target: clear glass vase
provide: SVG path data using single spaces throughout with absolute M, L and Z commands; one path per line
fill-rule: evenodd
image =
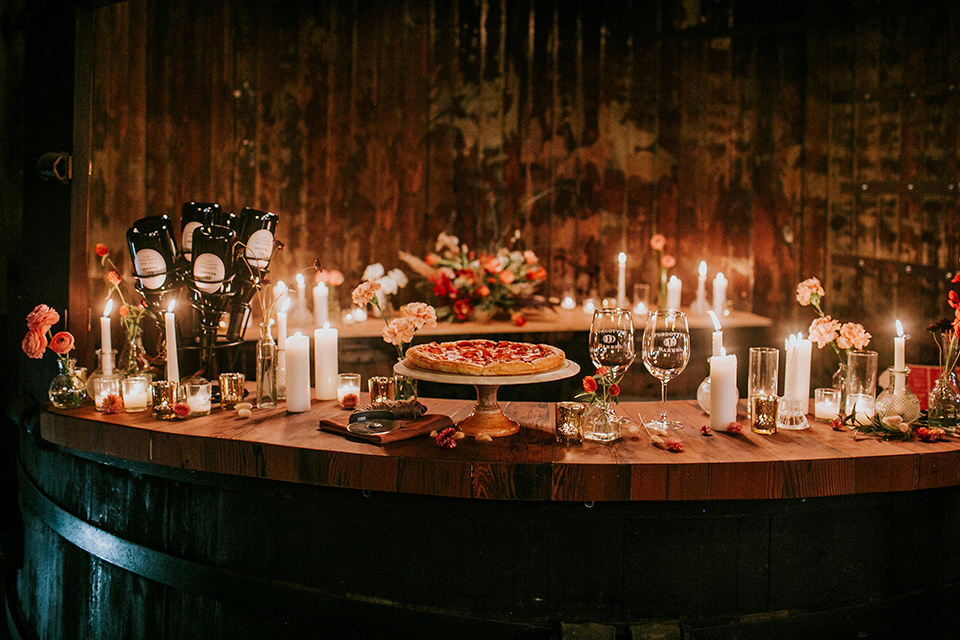
M 622 420 L 616 415 L 613 403 L 607 402 L 602 402 L 591 406 L 586 415 L 583 430 L 583 439 L 599 442 L 610 442 L 622 438 Z
M 846 393 L 846 377 L 847 365 L 844 363 L 840 363 L 837 370 L 832 377 L 831 386 L 840 391 L 840 409 L 842 414 L 845 407 Z
M 127 328 L 123 342 L 117 360 L 116 367 L 119 372 L 125 376 L 149 373 L 150 358 L 147 354 L 142 342 L 142 330 L 139 324 L 132 323 Z
M 955 371 L 949 371 L 939 378 L 930 392 L 928 398 L 928 422 L 930 427 L 938 427 L 948 431 L 956 431 L 960 420 L 960 391 L 958 391 L 957 377 Z
M 277 346 L 272 337 L 271 333 L 272 319 L 261 324 L 260 336 L 256 346 L 256 407 L 261 408 L 273 408 L 277 406 Z
M 99 367 L 88 377 L 87 392 L 94 401 L 96 410 L 114 413 L 122 406 L 122 400 L 118 405 L 117 400 L 122 398 L 122 391 L 121 384 L 124 377 L 117 369 L 115 364 L 116 350 L 105 351 L 101 350 L 96 351 L 99 361 Z
M 49 400 L 58 409 L 69 409 L 78 407 L 86 396 L 86 388 L 75 369 L 76 359 L 57 358 L 58 373 L 51 381 L 48 393 Z
M 416 379 L 401 375 L 395 375 L 396 391 L 396 400 L 401 401 L 409 401 L 417 398 L 417 381 Z

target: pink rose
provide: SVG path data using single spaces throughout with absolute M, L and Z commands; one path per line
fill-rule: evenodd
M 825 293 L 818 278 L 810 278 L 798 284 L 797 289 L 796 298 L 801 306 L 806 306 L 810 305 L 812 301 L 819 304 L 819 300 Z M 816 294 L 816 301 L 811 299 Z
M 401 316 L 409 319 L 417 330 L 426 327 L 435 327 L 437 324 L 437 318 L 435 309 L 431 306 L 425 303 L 419 302 L 412 302 L 400 308 Z
M 838 321 L 834 320 L 829 316 L 815 319 L 811 324 L 808 331 L 810 340 L 817 342 L 818 348 L 822 348 L 837 338 L 840 325 Z
M 55 353 L 63 355 L 69 352 L 74 346 L 74 338 L 71 333 L 64 331 L 60 331 L 51 338 L 50 347 Z
M 43 332 L 36 330 L 29 330 L 24 338 L 22 342 L 22 349 L 27 356 L 34 359 L 41 359 L 47 346 L 47 340 Z
M 665 248 L 666 239 L 663 234 L 656 234 L 651 237 L 650 242 L 651 248 L 657 251 L 661 251 Z
M 364 306 L 370 303 L 375 296 L 377 291 L 381 289 L 380 281 L 375 280 L 363 282 L 355 288 L 352 294 L 352 301 L 358 306 Z
M 383 339 L 388 343 L 399 346 L 401 344 L 409 343 L 413 339 L 416 329 L 412 321 L 404 316 L 400 318 L 395 318 L 389 322 L 382 332 Z
M 859 350 L 865 348 L 869 343 L 872 336 L 863 329 L 862 325 L 855 323 L 845 323 L 840 327 L 837 345 L 843 349 L 848 349 L 852 347 Z
M 29 313 L 26 319 L 27 321 L 28 330 L 32 331 L 37 330 L 42 334 L 59 321 L 60 317 L 58 312 L 44 304 L 39 304 L 34 310 Z
M 671 255 L 664 255 L 661 260 L 661 266 L 667 269 L 673 268 L 676 264 L 676 259 Z

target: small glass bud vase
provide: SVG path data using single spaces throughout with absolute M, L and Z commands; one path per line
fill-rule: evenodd
M 878 396 L 876 402 L 876 412 L 879 419 L 892 416 L 900 416 L 904 423 L 912 423 L 920 417 L 921 412 L 919 400 L 915 394 L 907 387 L 906 381 L 909 370 L 899 371 L 893 371 L 894 381 L 898 376 L 902 376 L 902 383 L 899 385 L 895 382 L 883 390 Z M 903 387 L 898 391 L 897 386 Z
M 49 400 L 57 409 L 69 409 L 78 407 L 86 396 L 86 388 L 75 368 L 76 359 L 58 358 L 57 361 L 59 372 L 51 381 L 48 393 Z
M 939 427 L 952 432 L 956 430 L 960 421 L 960 392 L 958 392 L 957 378 L 955 372 L 951 371 L 938 378 L 928 397 L 928 422 L 931 427 Z
M 276 370 L 276 396 L 277 400 L 286 400 L 286 387 L 287 383 L 286 366 L 286 351 L 278 346 L 276 350 L 277 367 Z
M 260 336 L 256 346 L 256 408 L 275 408 L 277 404 L 277 364 L 276 345 L 271 334 L 272 319 L 261 324 Z
M 88 392 L 94 400 L 96 411 L 106 411 L 108 406 L 115 406 L 114 400 L 122 397 L 121 381 L 125 377 L 115 369 L 116 350 L 105 351 L 97 350 L 97 354 L 99 361 L 99 366 L 88 378 Z

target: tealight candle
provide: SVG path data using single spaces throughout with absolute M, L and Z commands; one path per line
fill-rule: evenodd
M 848 415 L 854 414 L 854 420 L 857 425 L 869 425 L 871 417 L 875 414 L 875 400 L 874 396 L 867 394 L 848 394 L 846 400 L 846 407 L 845 414 Z
M 211 394 L 212 384 L 205 380 L 200 379 L 190 381 L 185 384 L 186 402 L 190 410 L 190 416 L 197 416 L 208 415 L 211 410 Z
M 840 406 L 841 390 L 834 388 L 819 388 L 815 390 L 815 419 L 820 422 L 830 423 L 840 415 Z
M 361 386 L 361 375 L 357 373 L 342 373 L 338 375 L 337 398 L 338 402 L 343 409 L 352 409 L 356 407 L 358 403 Z
M 562 300 L 560 305 L 562 309 L 569 310 L 574 309 L 576 305 L 575 301 L 573 297 L 567 294 Z
M 124 379 L 121 383 L 125 411 L 130 412 L 136 412 L 145 411 L 148 407 L 149 402 L 150 378 L 143 376 L 135 375 Z
M 338 350 L 338 334 L 336 329 L 326 326 L 315 330 L 315 398 L 319 400 L 332 400 L 337 398 Z

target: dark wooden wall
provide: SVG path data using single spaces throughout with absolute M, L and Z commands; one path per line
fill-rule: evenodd
M 630 281 L 651 281 L 656 274 L 648 237 L 664 232 L 690 302 L 700 259 L 728 276 L 736 307 L 775 317 L 786 331 L 805 329 L 812 316 L 792 300 L 797 281 L 815 275 L 825 282 L 829 312 L 864 323 L 883 351 L 898 315 L 931 354 L 923 327 L 948 312 L 942 293 L 945 273 L 957 267 L 957 152 L 960 4 L 943 2 L 782 2 L 665 0 L 624 2 L 373 0 L 256 2 L 252 0 L 133 0 L 96 10 L 89 201 L 89 300 L 96 301 L 105 289 L 91 246 L 100 241 L 119 249 L 128 223 L 145 213 L 178 215 L 182 201 L 213 200 L 232 210 L 251 205 L 281 214 L 279 238 L 288 243 L 273 272 L 284 280 L 316 259 L 347 274 L 344 299 L 368 262 L 398 266 L 397 250 L 423 252 L 443 229 L 478 247 L 514 231 L 547 262 L 550 293 L 572 286 L 613 293 L 616 253 L 627 251 Z

